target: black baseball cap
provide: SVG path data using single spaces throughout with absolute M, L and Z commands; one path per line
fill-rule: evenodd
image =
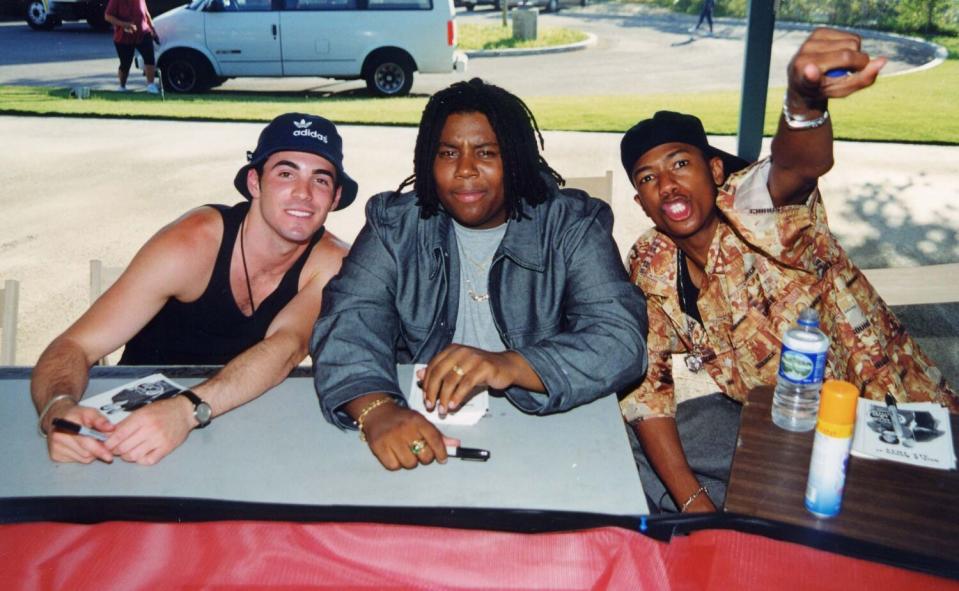
M 234 186 L 247 200 L 252 198 L 247 188 L 246 180 L 248 171 L 266 161 L 272 154 L 282 151 L 292 151 L 316 154 L 326 159 L 335 167 L 337 174 L 337 182 L 342 188 L 340 200 L 336 210 L 344 209 L 354 201 L 358 191 L 358 185 L 343 169 L 342 139 L 333 123 L 325 118 L 314 115 L 298 113 L 287 113 L 277 117 L 266 126 L 261 133 L 255 150 L 247 153 L 248 164 L 240 168 L 234 180 Z
M 720 157 L 723 162 L 724 172 L 727 176 L 748 166 L 749 162 L 739 157 L 720 150 L 709 145 L 701 120 L 695 116 L 669 111 L 658 111 L 652 118 L 641 121 L 627 131 L 621 141 L 621 162 L 632 184 L 632 170 L 637 160 L 651 149 L 663 144 L 677 142 L 685 143 L 699 148 L 707 158 Z

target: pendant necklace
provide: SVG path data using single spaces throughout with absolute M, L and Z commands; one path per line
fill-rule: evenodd
M 677 270 L 679 285 L 679 294 L 685 318 L 686 332 L 687 337 L 693 349 L 683 358 L 688 369 L 693 373 L 697 373 L 703 369 L 704 365 L 704 352 L 702 348 L 699 344 L 694 342 L 693 333 L 688 306 L 685 295 L 686 290 L 683 275 L 685 255 L 681 249 L 677 249 Z
M 467 272 L 463 275 L 467 284 L 467 293 L 472 300 L 479 303 L 488 301 L 490 298 L 489 293 L 479 293 L 473 288 L 475 287 Z M 460 252 L 467 261 L 485 274 L 487 271 L 487 267 L 492 260 L 493 256 L 492 254 L 485 260 L 480 263 L 478 263 L 469 257 L 461 247 Z
M 251 307 L 251 317 L 255 314 L 256 309 L 251 286 L 250 276 L 248 271 L 247 262 L 245 254 L 244 241 L 244 230 L 246 217 L 243 218 L 239 231 L 240 235 L 240 240 L 241 258 L 243 266 L 246 285 Z

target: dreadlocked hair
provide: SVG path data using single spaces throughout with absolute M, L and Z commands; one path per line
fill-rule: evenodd
M 481 113 L 487 118 L 497 138 L 503 165 L 504 198 L 507 216 L 514 219 L 523 217 L 523 201 L 533 205 L 547 201 L 551 190 L 540 173 L 545 172 L 561 185 L 565 182 L 540 154 L 544 142 L 534 116 L 526 104 L 518 97 L 499 87 L 485 82 L 478 77 L 465 82 L 458 82 L 432 96 L 423 111 L 414 151 L 414 173 L 403 181 L 397 189 L 397 194 L 411 184 L 416 194 L 421 217 L 425 219 L 437 214 L 441 208 L 433 172 L 433 168 L 441 133 L 450 114 Z

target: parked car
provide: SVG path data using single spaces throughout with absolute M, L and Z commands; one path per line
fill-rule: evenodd
M 588 4 L 588 0 L 508 0 L 510 8 L 517 7 L 535 7 L 542 8 L 544 12 L 558 12 L 561 7 L 573 7 L 577 6 L 584 7 Z M 456 0 L 456 6 L 463 6 L 469 11 L 473 11 L 477 5 L 492 5 L 495 10 L 502 10 L 502 0 Z
M 415 72 L 432 73 L 466 72 L 467 56 L 457 50 L 453 0 L 194 0 L 189 5 L 172 11 L 154 20 L 160 40 L 158 63 L 165 89 L 175 92 L 201 92 L 233 77 L 319 76 L 340 79 L 364 79 L 369 89 L 378 96 L 399 96 L 409 94 Z
M 104 18 L 104 13 L 108 0 L 25 0 L 22 4 L 23 15 L 28 25 L 35 30 L 50 30 L 60 25 L 65 21 L 76 21 L 85 20 L 96 29 L 106 30 L 111 27 Z M 188 0 L 147 0 L 147 6 L 152 16 L 156 16 L 186 3 Z

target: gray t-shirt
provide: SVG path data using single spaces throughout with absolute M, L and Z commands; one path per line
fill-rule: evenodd
M 491 352 L 502 352 L 506 349 L 496 329 L 489 302 L 488 277 L 493 257 L 505 234 L 509 222 L 491 229 L 473 229 L 457 224 L 454 219 L 453 223 L 460 263 L 459 305 L 453 342 L 474 347 Z

